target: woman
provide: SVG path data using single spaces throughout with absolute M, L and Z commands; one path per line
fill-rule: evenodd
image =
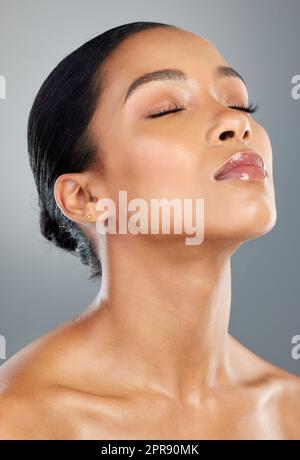
M 34 101 L 28 124 L 28 142 L 30 161 L 36 183 L 41 209 L 41 231 L 47 239 L 81 257 L 82 262 L 89 265 L 92 279 L 102 278 L 98 295 L 83 313 L 32 342 L 8 360 L 1 368 L 0 432 L 3 439 L 296 439 L 300 433 L 300 378 L 256 356 L 228 333 L 231 293 L 230 258 L 243 242 L 265 234 L 275 226 L 276 210 L 273 184 L 271 143 L 265 129 L 250 116 L 256 109 L 249 101 L 245 82 L 210 42 L 190 32 L 167 24 L 138 22 L 114 28 L 89 41 L 61 61 L 44 82 Z M 150 204 L 151 199 L 204 199 L 204 240 L 199 244 L 184 244 L 185 232 L 175 234 L 173 218 L 169 234 L 98 232 L 97 222 L 108 222 L 112 208 L 100 213 L 97 204 L 104 198 L 118 204 L 119 190 L 126 191 L 128 200 L 139 198 Z

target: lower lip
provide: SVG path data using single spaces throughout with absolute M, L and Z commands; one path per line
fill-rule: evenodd
M 253 165 L 241 165 L 233 168 L 229 171 L 223 175 L 218 177 L 216 180 L 227 180 L 229 179 L 234 180 L 238 179 L 243 181 L 254 180 L 264 180 L 267 176 L 266 170 L 264 168 Z

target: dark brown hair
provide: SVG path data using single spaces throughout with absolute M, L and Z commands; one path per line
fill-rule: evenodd
M 87 133 L 87 128 L 101 96 L 102 83 L 101 78 L 101 70 L 107 57 L 114 51 L 123 40 L 132 35 L 146 29 L 158 27 L 176 27 L 171 25 L 157 22 L 133 22 L 110 29 L 90 40 L 68 55 L 55 67 L 43 83 L 35 98 L 29 115 L 27 133 L 29 160 L 37 188 L 40 211 L 40 227 L 42 235 L 48 240 L 52 241 L 58 246 L 78 256 L 85 265 L 89 265 L 91 273 L 89 279 L 98 278 L 102 273 L 100 260 L 91 242 L 83 233 L 77 224 L 65 216 L 57 206 L 54 195 L 54 185 L 57 178 L 62 174 L 66 173 L 81 172 L 93 166 L 96 160 L 96 147 Z

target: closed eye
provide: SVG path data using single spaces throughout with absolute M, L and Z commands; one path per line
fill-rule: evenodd
M 178 106 L 176 103 L 173 107 L 169 107 L 168 109 L 164 109 L 158 112 L 154 113 L 150 113 L 146 118 L 157 118 L 168 114 L 173 113 L 180 111 L 187 109 L 186 108 L 182 106 Z M 254 113 L 258 111 L 258 104 L 253 104 L 250 100 L 250 103 L 246 106 L 238 105 L 228 106 L 229 108 L 238 110 L 243 111 L 249 113 Z
M 230 106 L 228 107 L 234 109 L 235 109 L 247 112 L 248 113 L 253 113 L 257 112 L 258 108 L 258 104 L 253 104 L 250 100 L 250 103 L 246 106 L 247 107 L 238 105 Z
M 173 106 L 154 113 L 150 113 L 146 118 L 155 118 L 160 117 L 165 115 L 183 110 L 187 109 L 186 108 L 182 106 L 177 106 L 179 105 L 175 104 Z

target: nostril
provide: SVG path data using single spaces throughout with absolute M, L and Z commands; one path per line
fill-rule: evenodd
M 228 137 L 232 137 L 234 136 L 234 132 L 232 131 L 225 131 L 221 133 L 219 137 L 220 140 L 224 140 Z
M 244 136 L 247 140 L 250 136 L 250 131 L 248 130 L 247 129 L 244 135 Z

